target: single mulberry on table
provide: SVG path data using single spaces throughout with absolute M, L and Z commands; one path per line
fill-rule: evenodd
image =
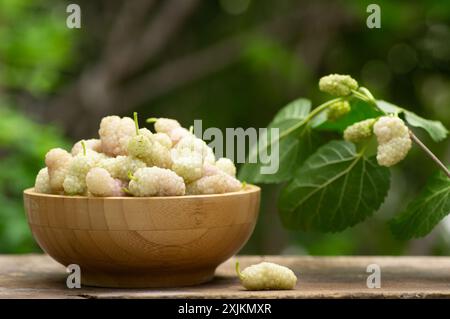
M 289 268 L 274 263 L 266 262 L 261 262 L 261 263 L 247 267 L 241 272 L 239 268 L 239 263 L 236 263 L 236 271 L 243 286 L 248 290 L 287 290 L 294 289 L 297 282 L 297 278 L 294 272 Z

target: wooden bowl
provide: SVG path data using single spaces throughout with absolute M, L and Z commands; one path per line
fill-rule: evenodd
M 216 267 L 240 250 L 252 233 L 258 216 L 260 197 L 260 188 L 249 184 L 243 191 L 223 194 L 174 197 L 149 197 L 145 198 L 119 197 L 104 198 L 73 196 L 51 195 L 36 193 L 32 188 L 24 191 L 25 208 L 29 224 L 34 237 L 42 249 L 62 265 L 77 264 L 81 267 L 81 281 L 83 285 L 106 287 L 170 287 L 200 284 L 213 278 Z

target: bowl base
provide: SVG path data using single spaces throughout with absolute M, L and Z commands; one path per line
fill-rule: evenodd
M 215 272 L 215 268 L 210 269 L 180 270 L 180 272 L 160 273 L 162 272 L 126 273 L 106 273 L 103 271 L 84 270 L 81 275 L 81 281 L 82 285 L 87 286 L 113 288 L 164 288 L 190 286 L 201 284 L 212 280 Z

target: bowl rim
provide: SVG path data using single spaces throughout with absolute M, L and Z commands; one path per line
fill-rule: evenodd
M 231 197 L 241 195 L 245 195 L 260 192 L 260 187 L 252 184 L 247 184 L 244 188 L 238 191 L 219 194 L 210 194 L 194 195 L 172 196 L 163 196 L 141 197 L 124 196 L 118 197 L 99 197 L 95 196 L 65 195 L 52 194 L 40 193 L 34 191 L 34 187 L 27 188 L 23 191 L 23 195 L 52 198 L 73 199 L 102 200 L 140 200 L 144 199 L 149 200 L 166 200 L 175 199 L 179 200 L 186 199 L 200 199 L 204 198 L 227 197 Z

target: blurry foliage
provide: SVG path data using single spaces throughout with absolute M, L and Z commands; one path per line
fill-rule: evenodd
M 0 85 L 9 88 L 27 90 L 34 94 L 49 92 L 61 79 L 61 72 L 64 68 L 72 63 L 71 52 L 73 41 L 70 31 L 65 25 L 64 6 L 48 0 L 29 1 L 25 0 L 1 0 L 0 8 Z
M 337 30 L 327 30 L 333 35 L 326 40 L 318 65 L 309 64 L 300 45 L 307 35 L 302 34 L 297 41 L 283 42 L 278 39 L 256 32 L 246 35 L 245 47 L 239 59 L 233 64 L 222 70 L 169 93 L 139 108 L 140 116 L 164 116 L 177 118 L 186 126 L 192 124 L 194 119 L 203 119 L 203 127 L 265 127 L 280 107 L 300 96 L 310 98 L 316 106 L 325 96 L 317 90 L 317 78 L 326 73 L 350 73 L 378 97 L 408 108 L 422 116 L 441 120 L 446 126 L 450 127 L 450 26 L 450 2 L 435 0 L 418 2 L 381 0 L 377 2 L 382 10 L 382 29 L 369 30 L 366 26 L 366 6 L 373 2 L 368 1 L 340 1 L 342 8 L 353 20 Z M 69 30 L 65 26 L 65 2 L 50 0 L 0 0 L 0 97 L 5 90 L 24 92 L 33 96 L 47 96 L 57 92 L 60 87 L 77 78 L 76 70 L 89 65 L 99 51 L 98 32 Z M 394 240 L 384 222 L 391 218 L 391 212 L 399 212 L 424 184 L 426 178 L 436 167 L 416 149 L 412 150 L 407 161 L 403 162 L 395 169 L 390 197 L 375 217 L 362 224 L 338 234 L 318 234 L 286 231 L 281 225 L 276 208 L 277 188 L 271 185 L 263 187 L 261 212 L 255 232 L 242 253 L 267 254 L 292 253 L 324 255 L 381 254 L 421 253 L 426 254 L 450 254 L 450 243 L 440 229 L 425 239 L 408 243 Z M 62 132 L 49 124 L 37 124 L 26 115 L 18 111 L 21 100 L 4 98 L 0 104 L 0 253 L 32 251 L 38 249 L 32 240 L 23 212 L 22 190 L 33 185 L 35 175 L 42 166 L 45 151 L 54 146 L 68 147 Z M 165 59 L 185 54 L 284 14 L 300 3 L 295 0 L 272 1 L 268 0 L 219 0 L 204 2 L 182 31 L 182 41 L 174 41 L 163 55 Z M 435 145 L 426 135 L 421 135 L 436 154 L 448 162 L 450 158 L 450 140 Z M 321 6 L 324 13 L 329 7 L 329 1 L 311 1 L 301 2 Z
M 44 166 L 44 157 L 48 149 L 55 147 L 69 147 L 61 132 L 52 126 L 36 124 L 25 116 L 15 111 L 4 102 L 0 101 L 0 146 L 1 152 L 0 157 L 1 161 L 0 180 L 0 252 L 26 252 L 37 249 L 27 225 L 23 210 L 22 195 L 23 190 L 33 185 L 36 173 Z
M 22 191 L 33 185 L 36 173 L 44 166 L 44 157 L 49 148 L 69 146 L 62 132 L 51 125 L 38 124 L 17 110 L 14 101 L 1 96 L 2 88 L 17 91 L 27 91 L 36 95 L 42 95 L 50 92 L 60 83 L 62 71 L 72 60 L 70 55 L 72 42 L 68 29 L 61 22 L 64 18 L 62 10 L 57 16 L 54 11 L 62 6 L 50 7 L 51 2 L 46 0 L 31 1 L 23 0 L 0 0 L 0 160 L 1 165 L 0 176 L 0 252 L 7 253 L 27 252 L 36 250 L 37 246 L 31 236 L 23 210 Z
M 288 48 L 270 38 L 255 34 L 255 35 L 248 40 L 243 56 L 244 62 L 257 74 L 259 73 L 263 79 L 267 77 L 267 74 L 270 74 L 282 81 L 283 85 L 293 89 L 299 87 L 303 81 L 307 69 L 297 55 Z

